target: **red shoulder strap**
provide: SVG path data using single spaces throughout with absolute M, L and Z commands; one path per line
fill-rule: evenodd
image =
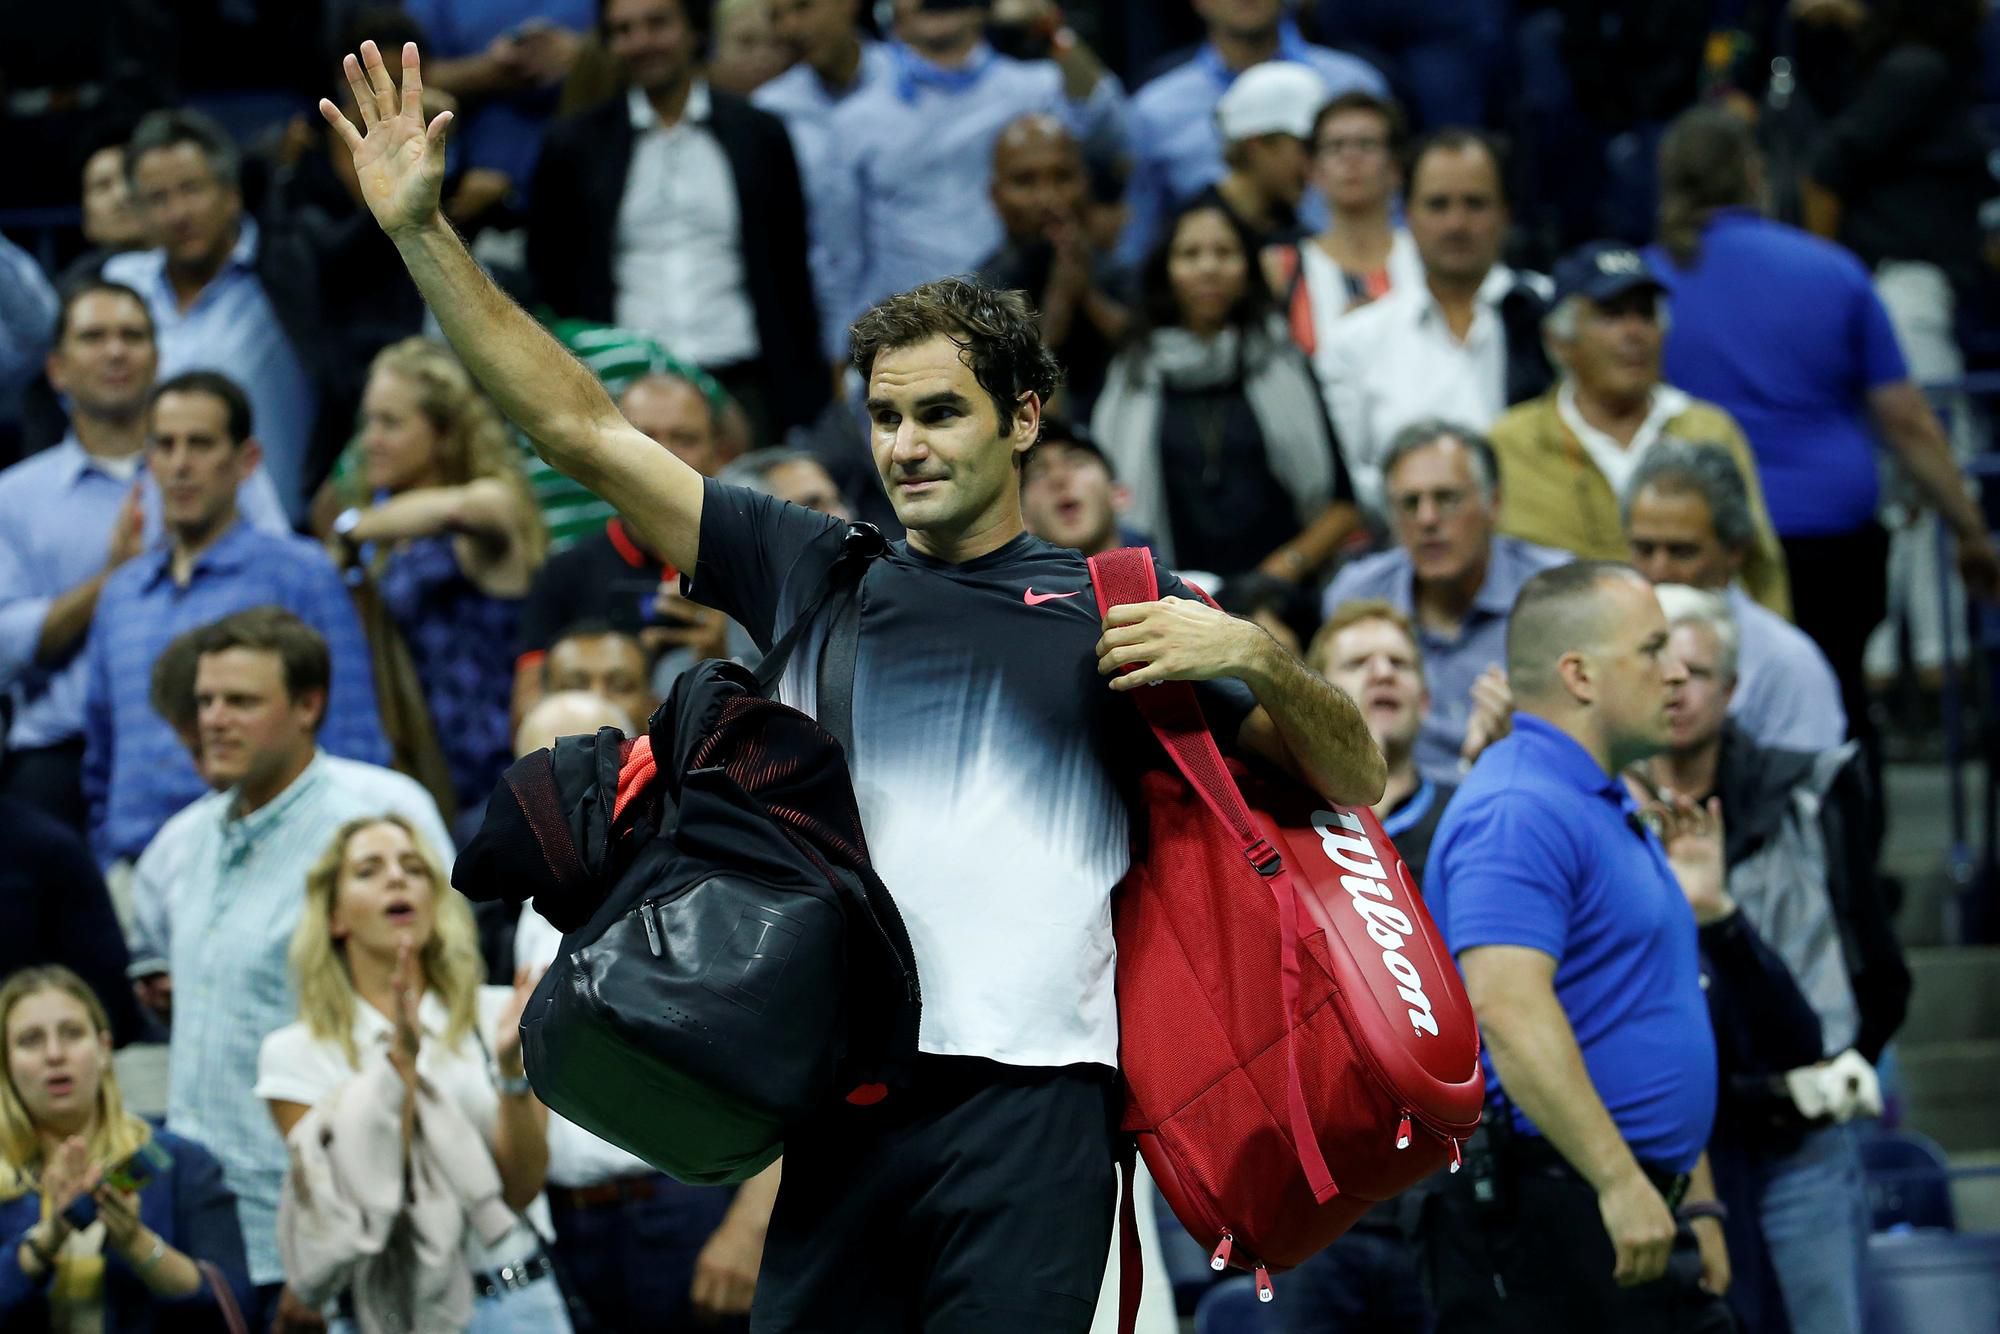
M 1287 1110 L 1299 1163 L 1318 1201 L 1324 1203 L 1339 1193 L 1322 1154 L 1303 1091 L 1294 1039 L 1290 1035 L 1298 1015 L 1301 964 L 1298 889 L 1278 852 L 1258 833 L 1247 804 L 1230 773 L 1203 716 L 1191 682 L 1171 681 L 1144 688 L 1135 697 L 1141 714 L 1179 770 L 1206 805 L 1239 844 L 1246 859 L 1270 887 L 1278 908 L 1281 938 L 1281 991 L 1287 1019 Z M 1121 604 L 1156 600 L 1158 588 L 1151 552 L 1138 548 L 1120 548 L 1088 559 L 1101 614 Z

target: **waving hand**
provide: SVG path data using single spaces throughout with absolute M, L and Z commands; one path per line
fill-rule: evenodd
M 375 43 L 363 42 L 358 59 L 350 53 L 342 64 L 366 131 L 358 133 L 349 119 L 329 100 L 320 100 L 320 112 L 348 146 L 364 200 L 385 233 L 424 224 L 437 214 L 445 169 L 444 132 L 452 117 L 450 110 L 439 113 L 426 127 L 421 110 L 422 90 L 419 55 L 415 43 L 405 43 L 402 52 L 402 85 L 400 97 Z

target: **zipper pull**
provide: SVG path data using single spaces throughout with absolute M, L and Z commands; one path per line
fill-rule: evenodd
M 1222 1232 L 1220 1240 L 1210 1258 L 1210 1269 L 1219 1272 L 1227 1268 L 1233 1246 L 1233 1236 L 1228 1230 Z
M 640 905 L 639 914 L 645 929 L 650 950 L 655 958 L 662 956 L 662 940 L 656 920 L 656 905 L 648 901 Z
M 1449 1140 L 1451 1152 L 1450 1172 L 1454 1174 L 1460 1170 L 1462 1165 L 1461 1143 L 1456 1137 Z
M 1254 1272 L 1259 1303 L 1270 1303 L 1274 1297 L 1274 1289 L 1267 1270 L 1264 1266 L 1259 1265 Z
M 1410 1116 L 1405 1112 L 1399 1121 L 1396 1133 L 1395 1146 L 1399 1151 L 1410 1147 L 1412 1130 Z

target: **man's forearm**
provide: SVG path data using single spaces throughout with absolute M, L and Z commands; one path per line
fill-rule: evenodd
M 768 1229 L 782 1177 L 782 1157 L 755 1176 L 740 1185 L 725 1217 L 725 1224 L 751 1228 L 761 1237 Z
M 1984 540 L 1986 525 L 1973 502 L 1941 425 L 1914 384 L 1903 384 L 1876 391 L 1874 398 L 1878 423 L 1893 450 L 1918 487 L 1958 538 Z
M 1320 677 L 1267 635 L 1260 635 L 1260 646 L 1240 676 L 1262 707 L 1246 721 L 1243 741 L 1269 758 L 1285 763 L 1317 792 L 1342 805 L 1370 805 L 1379 800 L 1386 782 L 1387 764 L 1356 705 L 1345 693 Z
M 1520 1107 L 1544 1136 L 1593 1187 L 1601 1192 L 1639 1167 L 1593 1085 L 1567 1019 L 1551 991 L 1519 991 L 1499 1005 L 1489 1003 L 1479 1014 L 1490 1057 L 1508 1101 Z
M 68 659 L 84 639 L 91 625 L 97 600 L 109 570 L 101 572 L 57 597 L 51 602 L 43 620 L 35 651 L 36 664 L 46 668 L 56 666 Z
M 618 419 L 617 408 L 594 375 L 493 283 L 472 258 L 461 239 L 441 216 L 434 216 L 428 224 L 395 232 L 392 237 L 410 274 L 460 359 L 505 415 L 525 431 L 551 463 L 586 486 L 593 486 L 595 462 L 588 447 L 596 429 Z

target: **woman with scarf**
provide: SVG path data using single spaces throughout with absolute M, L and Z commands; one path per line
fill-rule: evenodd
M 1092 419 L 1095 434 L 1132 497 L 1126 521 L 1148 534 L 1163 563 L 1227 580 L 1254 570 L 1296 585 L 1320 572 L 1360 520 L 1310 366 L 1279 320 L 1249 240 L 1223 208 L 1198 203 L 1176 215 L 1142 273 L 1142 308 L 1132 340 L 1114 362 Z

